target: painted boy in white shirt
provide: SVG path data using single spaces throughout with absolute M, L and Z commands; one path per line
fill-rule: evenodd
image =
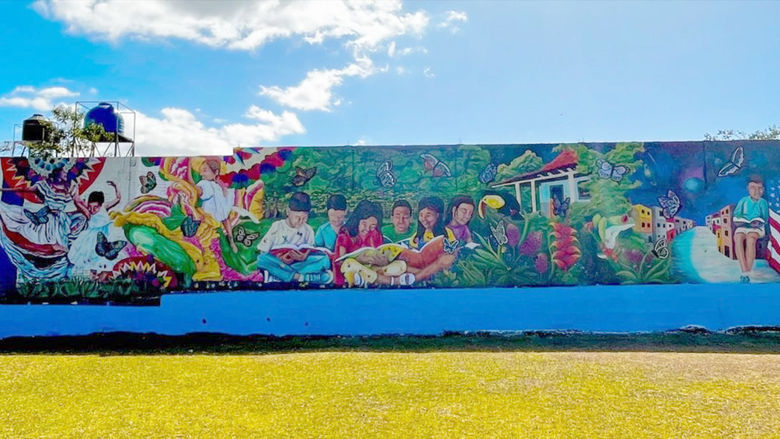
M 311 204 L 308 194 L 301 192 L 296 192 L 290 197 L 285 219 L 274 222 L 257 246 L 259 252 L 257 265 L 257 269 L 266 270 L 271 277 L 266 282 L 275 280 L 283 282 L 306 282 L 323 284 L 330 283 L 333 277 L 330 268 L 330 260 L 326 254 L 311 254 L 306 250 L 288 249 L 288 248 L 314 244 L 314 231 L 307 223 Z

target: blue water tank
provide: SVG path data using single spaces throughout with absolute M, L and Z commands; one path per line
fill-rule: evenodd
M 107 133 L 113 133 L 120 139 L 126 138 L 124 135 L 124 122 L 123 118 L 110 103 L 102 102 L 95 107 L 89 110 L 86 114 L 84 120 L 84 126 L 85 128 L 91 124 L 101 125 Z

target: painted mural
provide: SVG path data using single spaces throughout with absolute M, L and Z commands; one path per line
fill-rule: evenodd
M 3 157 L 0 208 L 0 301 L 7 303 L 105 303 L 156 304 L 162 294 L 211 291 L 307 288 L 470 288 L 606 284 L 779 282 L 780 274 L 780 142 L 768 141 L 628 143 L 537 145 L 476 145 L 400 147 L 293 147 L 237 149 L 228 157 L 64 158 Z

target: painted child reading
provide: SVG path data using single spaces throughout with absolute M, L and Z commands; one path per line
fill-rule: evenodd
M 384 238 L 381 232 L 382 208 L 378 203 L 367 200 L 361 200 L 338 235 L 335 246 L 336 266 L 339 273 L 337 284 L 365 286 L 376 284 L 383 285 L 411 285 L 414 281 L 414 276 L 406 272 L 407 267 L 405 262 L 393 260 L 400 254 L 404 247 L 397 244 L 382 244 Z
M 285 219 L 274 222 L 256 247 L 259 252 L 257 263 L 257 269 L 266 271 L 268 275 L 266 282 L 302 282 L 324 284 L 332 283 L 333 277 L 330 267 L 330 260 L 325 249 L 314 247 L 314 231 L 307 223 L 311 207 L 310 196 L 303 192 L 296 192 L 290 196 Z
M 756 256 L 756 247 L 757 241 L 765 236 L 765 229 L 769 214 L 767 201 L 762 198 L 764 191 L 763 179 L 753 176 L 747 186 L 748 196 L 743 197 L 736 206 L 733 213 L 735 252 L 739 261 L 742 273 L 740 279 L 741 283 L 749 283 Z

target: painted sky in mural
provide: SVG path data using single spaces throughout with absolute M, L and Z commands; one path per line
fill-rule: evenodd
M 7 302 L 120 302 L 153 303 L 164 293 L 237 289 L 302 288 L 491 287 L 698 282 L 779 282 L 776 233 L 780 203 L 778 142 L 725 142 L 564 144 L 558 145 L 486 145 L 310 148 L 302 147 L 237 149 L 229 156 L 123 158 L 2 158 L 1 238 L 2 298 Z

